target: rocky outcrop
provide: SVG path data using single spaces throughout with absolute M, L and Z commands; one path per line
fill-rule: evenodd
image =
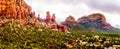
M 105 16 L 99 13 L 95 13 L 87 16 L 84 16 L 78 19 L 77 21 L 81 23 L 85 23 L 86 22 L 99 20 L 99 22 L 106 23 L 106 19 Z
M 51 19 L 51 16 L 49 11 L 47 11 L 46 14 L 46 22 L 50 23 Z
M 56 22 L 56 18 L 55 14 L 53 14 L 51 20 L 52 22 Z
M 1 0 L 0 3 L 0 16 L 3 17 L 1 16 L 6 16 L 6 18 L 16 18 L 14 19 L 19 18 L 25 18 L 29 16 L 30 16 L 34 18 L 33 16 L 34 14 L 32 11 L 31 7 L 30 6 L 26 4 L 24 0 Z
M 41 22 L 45 24 L 46 24 L 46 26 L 54 30 L 60 31 L 63 32 L 67 32 L 67 30 L 66 26 L 61 24 L 59 26 L 56 22 L 56 18 L 55 14 L 52 14 L 52 18 L 49 11 L 47 11 L 46 14 L 46 19 L 42 19 L 40 18 L 40 14 L 38 14 L 37 20 L 38 18 L 39 22 Z
M 65 21 L 66 22 L 76 22 L 75 18 L 73 16 L 69 15 L 70 16 L 66 18 Z
M 74 17 L 71 16 L 67 17 L 65 21 L 60 24 L 64 24 L 65 25 L 69 28 L 74 28 L 72 27 L 78 28 L 78 26 L 82 26 L 81 25 L 85 27 L 87 29 L 92 29 L 90 30 L 94 32 L 98 29 L 101 29 L 106 30 L 104 29 L 109 30 L 113 30 L 114 28 L 114 27 L 110 25 L 110 24 L 106 22 L 106 19 L 104 15 L 99 13 L 95 13 L 87 16 L 84 16 L 80 18 L 76 21 L 75 21 Z
M 27 17 L 30 17 L 34 19 L 36 16 L 35 17 L 35 12 L 32 12 L 32 10 L 30 6 L 26 4 L 24 0 L 0 0 L 0 18 L 2 22 L 4 19 L 10 19 L 11 18 L 15 20 L 16 19 L 17 19 L 16 23 L 17 22 L 21 25 L 27 24 L 27 22 L 29 18 Z M 0 24 L 5 24 L 3 23 L 2 23 Z M 19 21 L 18 22 L 18 20 L 19 20 Z
M 77 28 L 79 28 L 79 30 L 83 30 L 85 28 L 79 24 L 75 19 L 73 16 L 69 15 L 65 20 L 64 22 L 61 22 L 61 24 L 67 26 L 68 31 L 69 30 Z
M 10 22 L 8 21 L 4 21 L 4 19 L 7 20 L 11 19 L 11 18 L 17 22 L 18 24 L 22 25 L 29 24 L 36 28 L 39 28 L 41 23 L 45 24 L 47 26 L 45 27 L 50 27 L 51 29 L 55 29 L 59 31 L 66 32 L 66 27 L 63 25 L 58 25 L 56 22 L 56 17 L 54 13 L 52 16 L 52 18 L 49 11 L 46 12 L 46 19 L 44 19 L 40 18 L 40 14 L 39 13 L 37 18 L 35 12 L 32 12 L 32 8 L 28 5 L 26 4 L 24 0 L 0 0 L 0 26 L 1 26 L 5 23 Z M 39 19 L 39 24 L 38 22 Z
M 95 13 L 93 14 L 79 18 L 77 21 L 78 23 L 84 26 L 86 27 L 84 28 L 90 28 L 103 29 L 113 29 L 113 28 L 110 24 L 106 22 L 106 19 L 104 15 L 99 13 Z
M 69 28 L 73 27 L 71 26 L 76 26 L 76 22 L 74 17 L 70 15 L 65 19 L 65 21 L 60 23 L 63 25 L 65 25 Z

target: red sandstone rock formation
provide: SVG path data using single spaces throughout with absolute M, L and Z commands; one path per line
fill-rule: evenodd
M 16 18 L 14 19 L 19 18 L 25 18 L 31 14 L 32 12 L 30 11 L 32 11 L 30 6 L 27 5 L 24 0 L 0 0 L 0 16 L 5 16 L 7 18 Z
M 20 19 L 18 23 L 21 25 L 22 25 L 26 24 L 27 20 L 25 19 L 21 19 L 21 21 Z
M 51 22 L 51 16 L 49 11 L 47 11 L 46 14 L 46 22 Z
M 18 18 L 22 18 L 21 13 L 19 10 L 17 13 Z
M 93 21 L 99 19 L 101 19 L 102 23 L 106 23 L 106 19 L 104 15 L 99 13 L 97 13 L 89 15 L 89 19 Z
M 106 23 L 106 19 L 104 15 L 99 13 L 95 13 L 93 14 L 79 18 L 77 22 L 83 22 L 81 23 L 88 22 L 89 20 L 92 21 L 101 20 L 102 23 Z
M 67 17 L 65 21 L 68 22 L 76 22 L 74 17 L 70 15 L 71 16 Z
M 67 32 L 67 30 L 65 26 L 63 25 L 58 25 L 56 22 L 56 18 L 55 14 L 52 15 L 52 19 L 49 11 L 46 13 L 46 19 L 44 20 L 40 18 L 40 16 L 39 14 L 37 18 L 36 19 L 35 12 L 32 12 L 32 11 L 31 7 L 26 4 L 24 0 L 0 0 L 0 18 L 8 18 L 6 19 L 12 18 L 17 19 L 17 22 L 21 25 L 30 24 L 36 28 L 39 28 L 39 24 L 34 22 L 35 21 L 29 20 L 29 16 L 30 17 L 35 20 L 37 19 L 38 20 L 41 22 L 42 21 L 48 25 L 47 27 L 49 27 L 49 26 L 54 29 L 58 29 L 58 31 Z M 1 20 L 0 22 L 0 26 L 3 26 L 1 25 L 5 23 L 9 21 L 6 20 Z
M 45 21 L 50 28 L 63 32 L 67 32 L 67 27 L 64 25 L 58 25 L 56 22 L 56 18 L 55 14 L 52 15 L 52 19 L 50 13 L 48 12 L 50 11 L 46 12 L 46 21 Z
M 106 19 L 104 15 L 99 13 L 96 13 L 86 16 L 83 17 L 78 19 L 78 22 L 84 25 L 84 26 L 88 26 L 97 28 L 106 29 L 113 29 L 115 27 L 113 27 L 109 24 L 106 22 Z
M 113 31 L 114 27 L 110 25 L 110 24 L 106 22 L 106 19 L 104 15 L 99 13 L 95 13 L 87 16 L 84 16 L 80 18 L 76 21 L 75 21 L 74 17 L 71 16 L 67 17 L 65 21 L 60 24 L 62 24 L 67 26 L 67 28 L 69 28 L 76 27 L 80 25 L 80 26 L 84 26 L 86 29 L 91 28 L 94 33 L 97 29 L 101 29 L 105 30 L 103 29 L 110 30 L 112 29 Z
M 31 13 L 30 17 L 31 16 L 34 20 L 36 18 L 35 13 L 36 12 Z
M 39 13 L 37 18 L 41 23 L 42 19 L 40 18 L 40 14 Z
M 65 32 L 66 34 L 67 30 L 67 27 L 64 25 L 57 25 L 57 27 L 58 31 Z
M 55 14 L 53 14 L 51 20 L 52 22 L 56 22 L 56 18 Z

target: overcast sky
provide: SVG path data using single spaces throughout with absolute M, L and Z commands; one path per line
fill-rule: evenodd
M 94 13 L 101 13 L 105 15 L 107 20 L 107 22 L 111 23 L 113 26 L 117 26 L 119 25 L 120 27 L 120 0 L 24 0 L 31 6 L 32 6 L 33 11 L 36 11 L 36 15 L 37 14 L 39 13 L 43 19 L 44 18 L 46 17 L 46 11 L 50 11 L 51 15 L 54 13 L 56 14 L 57 20 L 58 21 L 64 21 L 64 19 L 70 15 L 74 16 L 76 19 L 85 15 L 88 15 Z

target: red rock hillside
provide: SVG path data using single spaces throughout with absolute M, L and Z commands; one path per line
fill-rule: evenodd
M 46 19 L 41 19 L 40 17 L 40 13 L 37 18 L 35 15 L 35 12 L 32 12 L 32 10 L 30 6 L 28 4 L 27 6 L 27 2 L 26 4 L 24 0 L 0 0 L 0 26 L 4 25 L 3 24 L 8 22 L 12 20 L 8 20 L 11 19 L 13 19 L 21 25 L 30 24 L 34 26 L 35 28 L 39 28 L 41 26 L 37 23 L 35 22 L 39 20 L 39 24 L 40 23 L 47 26 L 48 27 L 52 28 L 51 29 L 60 31 L 65 32 L 67 31 L 66 27 L 63 25 L 58 25 L 56 22 L 56 18 L 54 13 L 51 17 L 49 10 L 46 14 Z M 33 20 L 31 20 L 32 17 Z

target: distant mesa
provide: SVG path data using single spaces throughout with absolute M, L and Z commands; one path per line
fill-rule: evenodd
M 85 17 L 80 18 L 77 20 L 79 24 L 80 24 L 86 27 L 87 28 L 89 28 L 94 27 L 98 29 L 112 29 L 114 28 L 110 25 L 112 24 L 107 23 L 106 20 L 105 16 L 102 14 L 98 13 L 94 13 L 94 14 L 89 15 Z
M 105 16 L 99 13 L 95 13 L 87 16 L 84 16 L 78 19 L 78 22 L 85 23 L 83 22 L 94 21 L 99 20 L 99 22 L 106 23 L 106 19 Z
M 93 27 L 95 31 L 97 29 L 101 29 L 105 30 L 103 29 L 112 30 L 114 29 L 113 25 L 112 27 L 111 24 L 107 23 L 106 20 L 105 16 L 103 14 L 97 13 L 92 14 L 87 16 L 84 16 L 80 18 L 79 17 L 77 21 L 75 21 L 74 17 L 70 16 L 67 17 L 64 23 L 61 24 L 66 24 L 66 26 L 70 27 L 71 24 L 67 23 L 70 22 L 74 24 L 77 25 L 75 24 L 79 25 L 78 24 L 83 26 L 87 29 L 92 29 Z M 75 23 L 73 23 L 73 22 L 74 22 Z

